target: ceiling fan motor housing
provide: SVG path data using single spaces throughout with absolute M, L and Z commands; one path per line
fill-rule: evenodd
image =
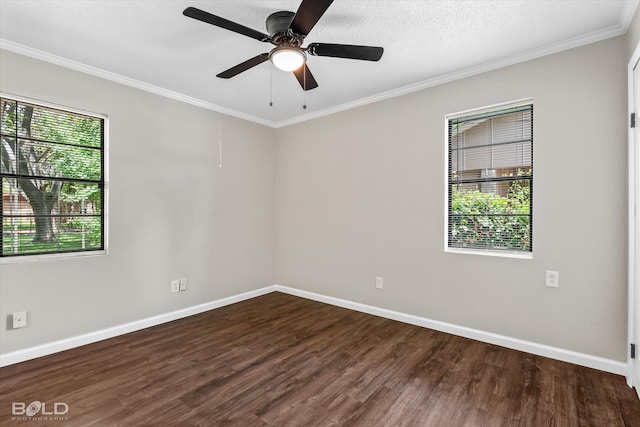
M 301 39 L 303 38 L 297 35 L 293 38 L 293 34 L 288 30 L 295 15 L 295 12 L 285 11 L 278 11 L 268 16 L 266 20 L 266 28 L 274 43 L 283 38 L 289 41 L 288 39 Z

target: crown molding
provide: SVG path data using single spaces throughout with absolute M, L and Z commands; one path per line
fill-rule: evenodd
M 623 29 L 623 33 L 626 33 L 635 14 L 640 3 L 640 0 L 634 0 L 632 1 L 625 1 L 620 17 L 619 22 L 619 26 Z
M 624 21 L 621 17 L 620 24 L 581 36 L 573 38 L 557 43 L 550 44 L 540 48 L 533 49 L 504 58 L 442 75 L 413 84 L 323 110 L 275 123 L 275 128 L 280 128 L 344 111 L 366 105 L 401 96 L 424 90 L 433 87 L 481 74 L 487 72 L 539 58 L 625 34 L 638 4 L 636 0 L 631 7 L 625 8 Z
M 273 128 L 281 128 L 326 116 L 374 103 L 424 90 L 433 87 L 542 57 L 621 35 L 626 33 L 636 11 L 640 0 L 625 2 L 618 24 L 598 31 L 516 54 L 509 57 L 445 74 L 396 89 L 293 118 L 276 122 L 271 121 L 176 92 L 133 79 L 95 67 L 42 51 L 4 39 L 0 39 L 0 48 L 30 57 L 48 62 L 162 96 Z
M 40 60 L 107 80 L 165 97 L 182 102 L 231 116 L 253 122 L 273 128 L 276 123 L 215 104 L 160 87 L 114 73 L 33 48 L 4 39 L 0 39 L 0 49 L 6 50 L 32 58 Z

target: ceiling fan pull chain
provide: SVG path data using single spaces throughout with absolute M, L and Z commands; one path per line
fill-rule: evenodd
M 307 72 L 306 65 L 306 60 L 303 64 L 303 107 L 301 108 L 305 109 L 307 108 L 306 101 L 306 92 L 307 88 L 306 81 L 306 76 Z
M 222 170 L 222 117 L 223 116 L 219 115 L 220 119 L 219 122 L 218 137 L 219 165 L 218 163 L 219 170 Z
M 270 68 L 270 97 L 269 106 L 272 107 L 273 105 L 273 65 L 271 65 Z

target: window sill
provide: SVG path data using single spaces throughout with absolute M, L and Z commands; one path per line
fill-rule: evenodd
M 509 251 L 488 250 L 476 249 L 458 248 L 454 248 L 446 247 L 445 250 L 446 253 L 451 253 L 473 255 L 487 256 L 507 258 L 524 259 L 533 259 L 533 252 Z
M 0 264 L 9 264 L 24 263 L 46 261 L 51 261 L 78 258 L 84 258 L 108 255 L 107 250 L 97 250 L 95 251 L 62 253 L 52 254 L 27 255 L 19 256 L 0 257 Z

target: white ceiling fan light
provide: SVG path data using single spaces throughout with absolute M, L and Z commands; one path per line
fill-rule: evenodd
M 270 52 L 269 57 L 270 60 L 278 69 L 289 72 L 299 69 L 306 61 L 306 55 L 300 48 L 292 46 L 280 46 L 275 48 Z

